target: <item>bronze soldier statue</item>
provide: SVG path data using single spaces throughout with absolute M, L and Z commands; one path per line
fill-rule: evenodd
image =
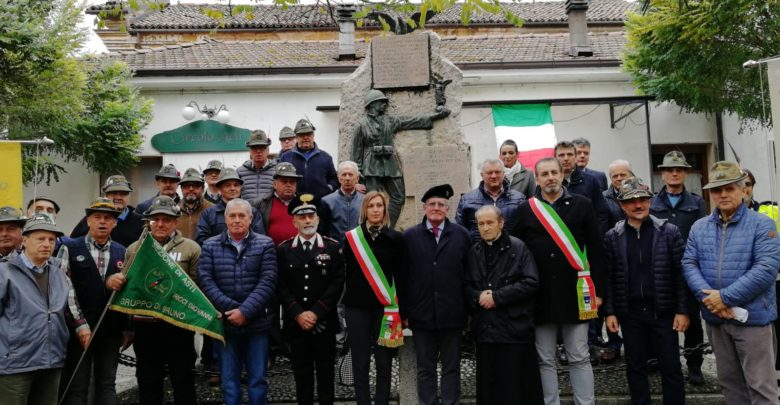
M 400 131 L 414 129 L 432 129 L 433 121 L 444 118 L 450 114 L 450 110 L 442 105 L 437 107 L 437 112 L 429 114 L 416 116 L 390 116 L 386 114 L 388 99 L 383 92 L 372 88 L 364 98 L 364 105 L 367 113 L 358 123 L 353 132 L 353 141 L 352 160 L 358 164 L 368 191 L 378 190 L 387 192 L 390 198 L 389 210 L 390 216 L 390 226 L 394 227 L 399 216 L 405 200 L 405 189 L 400 160 L 394 146 L 394 134 Z

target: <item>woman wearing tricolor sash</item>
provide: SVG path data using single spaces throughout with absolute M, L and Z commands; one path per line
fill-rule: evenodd
M 543 389 L 545 404 L 560 404 L 555 356 L 558 328 L 562 330 L 563 343 L 569 362 L 569 370 L 574 402 L 578 405 L 594 403 L 594 388 L 593 373 L 589 358 L 588 333 L 588 321 L 598 316 L 598 308 L 605 290 L 605 272 L 603 262 L 603 243 L 592 204 L 587 198 L 568 192 L 562 185 L 564 175 L 560 163 L 554 158 L 546 158 L 537 162 L 535 168 L 537 188 L 536 194 L 518 208 L 518 221 L 513 234 L 524 242 L 532 252 L 539 272 L 539 288 L 536 298 L 536 308 L 534 313 L 536 346 Z
M 402 323 L 396 289 L 397 274 L 404 266 L 404 249 L 401 233 L 389 228 L 388 197 L 386 193 L 373 191 L 366 194 L 361 207 L 360 226 L 346 233 L 344 252 L 346 267 L 346 287 L 342 300 L 345 310 L 349 346 L 351 351 L 357 405 L 368 405 L 372 404 L 369 383 L 370 354 L 374 354 L 376 366 L 376 389 L 374 403 L 380 405 L 389 403 L 392 358 L 403 343 Z

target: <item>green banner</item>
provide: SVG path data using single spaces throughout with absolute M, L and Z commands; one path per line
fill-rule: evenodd
M 163 320 L 176 326 L 204 334 L 224 342 L 223 323 L 217 318 L 218 312 L 197 286 L 186 273 L 151 236 L 147 234 L 126 274 L 127 282 L 124 288 L 116 296 L 110 308 L 123 313 L 149 316 Z
M 161 153 L 215 152 L 224 151 L 247 151 L 245 144 L 250 135 L 250 130 L 220 123 L 212 120 L 198 120 L 169 131 L 161 132 L 151 137 L 151 145 Z

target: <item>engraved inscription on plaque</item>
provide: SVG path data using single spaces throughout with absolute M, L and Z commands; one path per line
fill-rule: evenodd
M 418 221 L 424 214 L 420 199 L 429 188 L 436 185 L 449 184 L 453 187 L 454 195 L 450 200 L 450 208 L 447 216 L 453 221 L 461 194 L 470 191 L 470 164 L 469 153 L 466 148 L 453 145 L 436 145 L 425 147 L 417 147 L 403 157 L 403 168 L 406 191 L 407 196 L 414 196 L 414 205 Z
M 412 34 L 396 36 L 377 37 L 371 40 L 372 51 L 371 55 L 373 79 L 373 88 L 380 89 L 402 88 L 428 86 L 430 81 L 430 67 L 429 36 L 424 34 Z

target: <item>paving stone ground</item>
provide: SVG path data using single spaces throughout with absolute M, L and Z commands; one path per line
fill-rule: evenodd
M 598 365 L 594 369 L 597 404 L 629 404 L 629 394 L 622 357 L 618 362 L 611 365 Z M 269 372 L 269 402 L 276 404 L 295 404 L 295 387 L 289 362 L 281 357 Z M 687 403 L 716 404 L 724 403 L 717 384 L 713 354 L 707 354 L 702 368 L 707 382 L 704 386 L 697 387 L 686 384 Z M 473 355 L 466 350 L 462 363 L 462 391 L 465 404 L 474 403 L 475 391 L 475 366 Z M 134 369 L 121 366 L 119 374 L 125 381 L 120 397 L 120 404 L 138 404 L 137 389 L 134 383 Z M 198 377 L 196 382 L 198 387 L 198 397 L 201 404 L 221 404 L 222 400 L 218 387 L 210 387 L 207 383 L 205 377 Z M 352 388 L 336 384 L 336 398 L 339 403 L 354 403 L 354 392 Z M 570 387 L 567 374 L 562 372 L 559 376 L 562 403 L 572 403 Z M 650 374 L 651 389 L 654 394 L 654 402 L 660 403 L 661 395 L 661 380 L 658 371 Z M 398 361 L 394 360 L 392 390 L 394 400 L 398 399 Z M 172 392 L 166 381 L 167 398 L 172 400 Z M 683 374 L 687 374 L 683 361 Z

